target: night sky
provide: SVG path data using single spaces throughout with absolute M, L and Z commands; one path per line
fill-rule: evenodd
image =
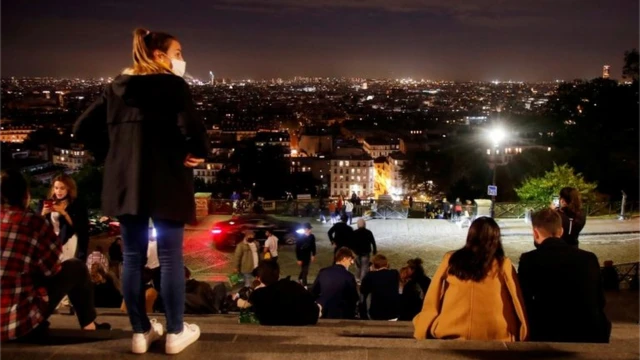
M 177 36 L 182 43 L 188 74 L 205 79 L 210 69 L 220 78 L 264 78 L 302 76 L 332 76 L 466 80 L 518 80 L 531 81 L 598 77 L 604 64 L 612 64 L 612 77 L 620 78 L 624 50 L 639 46 L 639 0 L 262 0 L 138 0 L 8 0 L 2 2 L 2 76 L 106 77 L 115 75 L 131 63 L 131 33 L 136 26 L 165 31 Z

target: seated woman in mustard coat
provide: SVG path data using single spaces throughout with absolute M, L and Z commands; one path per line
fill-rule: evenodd
M 417 339 L 433 338 L 440 339 L 518 341 L 527 340 L 528 334 L 524 304 L 515 269 L 510 260 L 505 257 L 500 238 L 500 229 L 494 219 L 482 217 L 474 221 L 470 227 L 465 245 L 462 249 L 446 254 L 435 275 L 425 297 L 422 310 L 413 320 L 415 331 L 413 336 Z

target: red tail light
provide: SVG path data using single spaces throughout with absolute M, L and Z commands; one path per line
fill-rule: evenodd
M 218 228 L 215 228 L 211 230 L 211 233 L 214 234 L 221 234 L 222 232 L 222 230 Z

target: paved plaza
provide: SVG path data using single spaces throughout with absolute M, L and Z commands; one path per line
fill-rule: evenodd
M 460 248 L 464 244 L 468 228 L 461 228 L 455 224 L 442 220 L 406 219 L 408 220 L 370 220 L 366 226 L 372 231 L 376 239 L 379 253 L 386 255 L 394 268 L 400 268 L 408 259 L 418 257 L 423 259 L 425 269 L 428 275 L 432 275 L 446 252 Z M 590 218 L 580 237 L 580 248 L 596 253 L 601 264 L 606 260 L 612 260 L 616 264 L 635 262 L 640 258 L 640 217 L 625 221 Z M 196 279 L 207 281 L 225 281 L 228 274 L 233 271 L 232 253 L 216 250 L 212 245 L 209 230 L 214 222 L 229 219 L 224 216 L 212 216 L 202 221 L 198 226 L 186 228 L 185 237 L 185 260 Z M 503 246 L 508 257 L 517 265 L 521 254 L 533 249 L 533 241 L 530 227 L 521 220 L 511 219 L 498 220 L 503 232 Z M 311 281 L 320 269 L 331 264 L 333 251 L 327 235 L 330 225 L 312 220 L 317 241 L 318 255 L 310 270 Z M 296 263 L 294 247 L 289 244 L 279 248 L 279 259 L 284 277 L 290 275 L 296 279 L 299 271 Z M 295 221 L 303 222 L 308 220 L 299 218 Z

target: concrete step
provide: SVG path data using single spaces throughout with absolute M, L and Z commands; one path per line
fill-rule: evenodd
M 237 315 L 209 315 L 205 316 L 186 316 L 185 321 L 197 323 L 203 331 L 199 341 L 178 356 L 184 359 L 299 359 L 392 359 L 400 357 L 410 359 L 559 359 L 563 358 L 580 359 L 639 359 L 638 324 L 614 324 L 611 344 L 599 344 L 517 343 L 437 340 L 417 341 L 412 338 L 412 324 L 407 322 L 321 320 L 318 325 L 305 327 L 270 327 L 237 323 Z M 85 332 L 77 329 L 76 317 L 65 315 L 54 315 L 51 320 L 51 336 L 28 344 L 18 343 L 2 344 L 2 359 L 72 359 L 111 360 L 141 358 L 130 353 L 131 332 L 127 316 L 109 311 L 101 311 L 98 319 L 112 323 L 113 331 Z M 164 341 L 159 341 L 143 358 L 164 358 Z M 157 319 L 164 322 L 163 316 L 158 314 Z

